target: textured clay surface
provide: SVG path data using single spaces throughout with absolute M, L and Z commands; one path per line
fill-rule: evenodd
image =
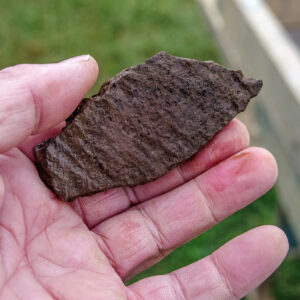
M 46 140 L 34 149 L 37 167 L 43 182 L 60 198 L 69 202 L 77 197 L 89 195 L 118 186 L 134 186 L 153 181 L 192 156 L 200 149 L 238 113 L 244 111 L 250 99 L 258 94 L 262 86 L 262 81 L 244 78 L 241 71 L 232 71 L 210 61 L 205 62 L 175 57 L 164 52 L 160 52 L 142 64 L 126 69 L 102 85 L 100 93 L 88 99 L 84 99 L 67 121 L 67 125 L 56 138 Z

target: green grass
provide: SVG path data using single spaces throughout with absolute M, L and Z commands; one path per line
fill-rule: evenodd
M 0 0 L 0 38 L 2 45 L 0 49 L 0 68 L 24 62 L 38 63 L 53 62 L 72 56 L 88 53 L 94 56 L 99 63 L 101 71 L 101 81 L 105 80 L 128 66 L 143 62 L 148 57 L 161 50 L 165 50 L 175 55 L 201 59 L 211 59 L 218 60 L 217 52 L 212 39 L 204 28 L 199 16 L 196 5 L 193 0 L 165 0 L 161 1 L 151 0 L 140 1 L 136 0 L 66 0 L 30 1 L 16 0 L 10 1 Z
M 287 258 L 272 278 L 273 293 L 276 299 L 299 300 L 300 298 L 300 257 L 296 258 Z
M 217 49 L 212 37 L 205 27 L 197 6 L 193 0 L 88 0 L 26 0 L 0 0 L 0 38 L 1 42 L 0 53 L 0 68 L 21 63 L 42 63 L 59 61 L 72 56 L 88 53 L 95 57 L 99 63 L 101 71 L 101 76 L 91 93 L 99 90 L 100 83 L 125 68 L 143 61 L 148 57 L 161 50 L 167 51 L 175 55 L 203 60 L 207 59 L 220 61 Z M 258 225 L 276 223 L 277 208 L 276 193 L 272 190 L 262 198 L 246 208 L 235 214 L 199 237 L 176 250 L 164 260 L 147 271 L 137 276 L 135 280 L 151 275 L 165 273 L 191 263 L 209 254 L 230 239 Z M 299 263 L 286 261 L 272 279 L 276 299 L 300 299 L 300 293 L 299 289 L 294 288 L 299 281 Z

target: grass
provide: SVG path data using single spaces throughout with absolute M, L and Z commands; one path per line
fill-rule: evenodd
M 141 62 L 162 49 L 175 55 L 203 60 L 207 59 L 219 61 L 218 51 L 212 37 L 205 27 L 197 6 L 193 0 L 165 0 L 161 1 L 151 0 L 124 0 L 120 1 L 112 0 L 53 0 L 29 1 L 17 0 L 10 1 L 0 0 L 0 38 L 1 42 L 0 53 L 0 68 L 21 63 L 42 63 L 59 61 L 72 56 L 88 53 L 95 57 L 100 64 L 101 76 L 91 93 L 99 91 L 100 83 L 127 67 Z M 276 223 L 277 209 L 276 192 L 272 190 L 258 201 L 230 217 L 204 234 L 176 250 L 161 262 L 135 278 L 137 280 L 146 276 L 165 273 L 191 263 L 207 255 L 232 238 L 258 225 Z M 276 299 L 300 299 L 300 293 L 299 289 L 294 288 L 299 281 L 299 263 L 286 261 L 272 279 Z
M 95 57 L 101 68 L 101 81 L 107 79 L 121 70 L 127 67 L 144 61 L 146 57 L 151 56 L 160 50 L 165 50 L 175 55 L 201 59 L 211 59 L 218 60 L 217 52 L 212 39 L 203 27 L 194 2 L 190 0 L 185 1 L 175 0 L 160 1 L 150 0 L 139 1 L 135 0 L 118 1 L 114 0 L 72 0 L 66 1 L 56 0 L 28 1 L 16 0 L 12 1 L 0 0 L 0 38 L 2 42 L 0 49 L 0 68 L 24 62 L 36 63 L 55 62 L 73 56 L 88 53 Z
M 300 276 L 300 257 L 296 258 L 287 258 L 272 278 L 273 293 L 276 299 L 299 300 L 300 298 L 300 286 L 299 282 Z

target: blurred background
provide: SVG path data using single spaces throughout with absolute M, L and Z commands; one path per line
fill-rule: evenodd
M 275 274 L 246 299 L 300 299 L 300 260 L 299 252 L 300 230 L 299 183 L 300 173 L 300 65 L 299 60 L 300 28 L 300 0 L 197 0 L 124 0 L 120 1 L 114 0 L 26 0 L 0 0 L 0 68 L 21 63 L 41 63 L 56 62 L 74 56 L 89 53 L 98 61 L 100 66 L 100 78 L 90 94 L 98 91 L 102 82 L 129 66 L 140 63 L 160 50 L 167 51 L 174 55 L 202 60 L 213 60 L 229 67 L 242 69 L 246 75 L 264 79 L 264 92 L 249 108 L 242 118 L 249 128 L 252 139 L 252 145 L 263 145 L 274 153 L 279 162 L 279 180 L 277 186 L 253 204 L 235 214 L 189 243 L 176 250 L 165 259 L 147 271 L 134 278 L 131 282 L 147 276 L 166 273 L 191 263 L 207 255 L 232 238 L 254 227 L 265 224 L 275 224 L 283 228 L 288 235 L 291 246 L 289 256 Z

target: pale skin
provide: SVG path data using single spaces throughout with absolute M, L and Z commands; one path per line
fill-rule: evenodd
M 136 274 L 156 263 L 178 246 L 185 243 L 256 199 L 272 187 L 277 178 L 277 167 L 273 156 L 265 149 L 248 147 L 249 139 L 246 127 L 239 120 L 234 120 L 191 160 L 154 182 L 134 188 L 118 188 L 86 198 L 78 199 L 70 205 L 59 200 L 41 181 L 33 164 L 32 147 L 47 137 L 55 136 L 63 125 L 62 121 L 71 113 L 95 82 L 98 74 L 98 65 L 92 57 L 83 56 L 57 64 L 39 65 L 20 65 L 0 71 L 0 241 L 0 299 L 126 299 L 130 300 L 209 299 L 240 299 L 264 281 L 279 265 L 287 254 L 288 246 L 285 234 L 275 226 L 264 226 L 253 229 L 234 239 L 203 259 L 169 274 L 147 278 L 127 287 L 123 283 Z

